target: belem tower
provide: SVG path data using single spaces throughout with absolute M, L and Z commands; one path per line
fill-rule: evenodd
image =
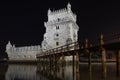
M 47 50 L 59 47 L 67 44 L 70 43 L 77 41 L 78 41 L 78 32 L 79 28 L 76 22 L 76 18 L 77 18 L 76 14 L 73 13 L 71 9 L 71 5 L 70 3 L 67 4 L 67 8 L 62 9 L 53 11 L 49 9 L 47 14 L 48 18 L 48 21 L 43 23 L 45 24 L 44 25 L 46 29 L 46 31 L 44 35 L 44 38 L 41 44 L 43 45 L 32 46 L 16 47 L 10 43 L 10 40 L 6 46 L 6 51 L 8 55 L 9 60 L 12 61 L 17 60 L 21 61 L 22 60 L 27 60 L 25 61 L 30 60 L 30 61 L 32 60 L 36 60 L 36 54 L 39 53 L 39 54 Z M 71 56 L 64 58 L 67 60 L 71 60 Z

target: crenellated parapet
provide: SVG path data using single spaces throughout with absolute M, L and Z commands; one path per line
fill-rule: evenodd
M 20 47 L 16 47 L 12 46 L 11 49 L 12 52 L 23 52 L 36 51 L 41 51 L 42 50 L 40 45 L 36 45 L 38 46 L 28 46 Z
M 48 12 L 48 22 L 51 21 L 49 22 L 54 21 L 59 18 L 60 19 L 67 17 L 72 18 L 70 19 L 76 22 L 76 16 L 77 18 L 76 14 L 75 14 L 72 12 L 70 3 L 68 3 L 67 8 L 65 8 L 57 10 L 53 10 L 53 11 L 49 9 Z
M 8 54 L 9 60 L 36 60 L 36 55 L 37 53 L 41 53 L 42 51 L 42 49 L 40 45 L 30 46 L 16 47 L 13 43 L 13 46 L 10 42 L 10 40 L 6 46 L 6 51 Z
M 63 9 L 56 10 L 54 11 L 55 10 L 51 11 L 49 8 L 48 13 L 48 15 L 54 15 L 59 13 L 59 14 L 63 13 L 67 13 L 69 11 L 65 8 Z
M 51 11 L 49 7 L 48 14 L 49 15 L 54 15 L 60 13 L 65 13 L 72 12 L 71 9 L 71 4 L 69 3 L 67 4 L 67 8 L 59 9 L 60 10 Z
M 76 14 L 72 12 L 72 11 L 65 8 L 64 9 L 54 10 L 56 11 L 53 10 L 52 12 L 49 8 L 48 12 L 48 16 L 53 15 L 60 14 L 71 13 L 75 18 L 76 16 Z
M 46 27 L 47 26 L 58 25 L 62 23 L 63 24 L 65 24 L 69 22 L 73 22 L 73 23 L 75 22 L 71 19 L 67 17 L 65 18 L 63 18 L 58 21 L 59 20 L 54 20 L 46 22 L 44 22 L 44 26 Z

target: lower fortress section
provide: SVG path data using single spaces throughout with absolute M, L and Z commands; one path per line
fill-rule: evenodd
M 37 53 L 41 53 L 42 50 L 41 49 L 40 45 L 36 46 L 32 46 L 20 47 L 15 47 L 14 45 L 12 46 L 10 42 L 9 42 L 6 47 L 6 51 L 8 55 L 9 61 L 36 61 L 36 55 Z

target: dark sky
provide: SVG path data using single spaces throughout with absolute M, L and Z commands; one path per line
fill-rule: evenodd
M 88 0 L 90 1 L 82 0 L 83 1 L 79 0 L 40 0 L 37 2 L 38 1 L 26 2 L 0 2 L 0 51 L 1 53 L 5 51 L 5 47 L 9 40 L 11 41 L 11 43 L 16 45 L 17 46 L 23 46 L 36 45 L 40 45 L 42 40 L 43 40 L 43 34 L 45 33 L 44 22 L 48 21 L 47 20 L 47 11 L 50 7 L 51 10 L 55 10 L 63 8 L 65 8 L 68 2 L 70 2 L 72 6 L 72 10 L 77 16 L 77 23 L 79 27 L 79 41 L 81 41 L 85 38 L 88 37 L 89 39 L 94 38 L 99 36 L 102 31 L 105 34 L 109 34 L 116 33 L 120 32 L 120 4 L 116 2 L 99 2 Z M 15 0 L 17 1 L 19 0 Z

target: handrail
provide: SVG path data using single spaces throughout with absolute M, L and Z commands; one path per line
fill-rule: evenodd
M 84 42 L 84 45 L 80 45 L 84 47 L 81 49 L 83 49 L 87 48 L 83 46 L 87 45 L 89 48 L 92 47 L 99 46 L 106 44 L 113 43 L 114 42 L 118 42 L 119 41 L 120 43 L 120 32 L 119 34 L 115 34 L 110 36 L 103 36 L 103 34 L 101 34 L 99 38 L 98 37 L 96 41 L 94 39 L 93 43 L 95 41 L 96 42 L 97 40 L 97 43 L 96 44 L 92 44 L 92 46 L 91 45 L 91 43 L 87 42 L 88 43 Z M 43 56 L 55 54 L 69 51 L 71 50 L 80 49 L 78 43 L 79 42 L 71 42 L 71 43 L 61 46 L 59 46 L 59 47 L 47 50 L 40 54 L 35 55 L 37 56 Z M 88 46 L 88 44 L 89 44 L 89 45 Z
M 37 56 L 44 56 L 52 54 L 55 54 L 60 52 L 66 52 L 73 48 L 74 50 L 77 45 L 77 49 L 78 47 L 79 49 L 78 42 L 73 42 L 62 46 L 60 46 L 56 48 L 50 49 L 46 51 L 41 54 L 37 54 Z M 63 51 L 63 50 L 64 50 L 65 51 Z

